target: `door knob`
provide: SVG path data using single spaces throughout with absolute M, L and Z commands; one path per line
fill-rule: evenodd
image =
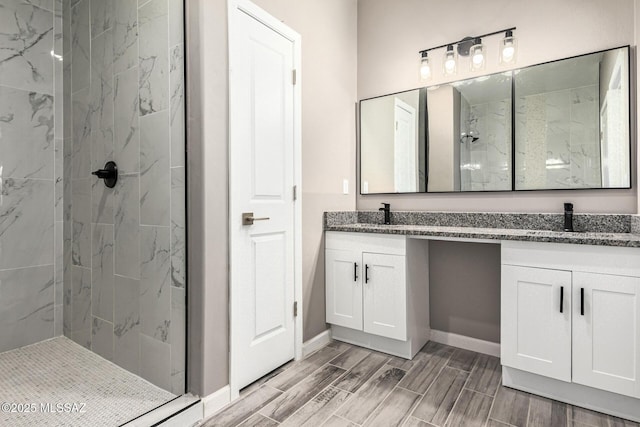
M 256 221 L 262 221 L 271 219 L 268 217 L 255 218 L 253 212 L 247 212 L 242 214 L 242 224 L 245 225 L 253 225 L 255 220 Z
M 96 176 L 100 179 L 103 179 L 105 184 L 109 188 L 113 188 L 116 184 L 118 176 L 118 171 L 116 163 L 112 161 L 110 161 L 105 164 L 104 169 L 100 169 L 93 172 L 91 174 Z

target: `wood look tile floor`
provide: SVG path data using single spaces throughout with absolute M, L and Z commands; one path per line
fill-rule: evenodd
M 303 360 L 289 363 L 242 390 L 240 398 L 200 424 L 201 427 L 225 426 L 320 426 L 337 427 L 380 426 L 431 427 L 435 426 L 540 427 L 640 427 L 635 423 L 501 386 L 501 367 L 498 358 L 440 344 L 429 342 L 411 361 L 338 342 L 333 342 Z

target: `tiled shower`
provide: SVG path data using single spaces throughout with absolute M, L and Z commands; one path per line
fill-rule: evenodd
M 185 169 L 183 0 L 0 0 L 0 177 L 3 183 L 0 198 L 0 353 L 62 335 L 123 368 L 176 395 L 185 391 Z M 118 164 L 119 180 L 112 190 L 91 174 L 111 159 Z

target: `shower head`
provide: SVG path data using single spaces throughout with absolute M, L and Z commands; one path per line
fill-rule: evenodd
M 473 143 L 480 139 L 478 137 L 468 134 L 462 134 L 461 139 L 460 137 L 460 142 L 463 144 L 468 141 L 471 143 Z

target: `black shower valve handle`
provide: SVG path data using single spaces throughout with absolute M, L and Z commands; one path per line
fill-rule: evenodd
M 114 161 L 110 161 L 105 164 L 104 169 L 99 169 L 90 173 L 101 179 L 103 179 L 105 184 L 109 189 L 115 187 L 118 177 L 118 171 L 117 166 Z

